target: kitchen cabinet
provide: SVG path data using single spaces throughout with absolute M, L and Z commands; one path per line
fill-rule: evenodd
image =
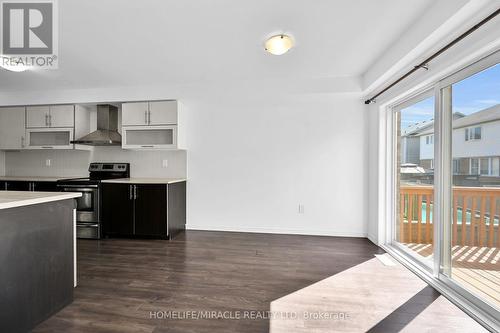
M 13 150 L 20 149 L 24 148 L 25 144 L 25 107 L 8 107 L 4 108 L 0 108 L 0 150 Z
M 145 126 L 168 125 L 176 125 L 178 121 L 177 116 L 178 110 L 177 101 L 151 101 L 149 102 L 131 102 L 122 104 L 122 126 Z
M 177 142 L 177 126 L 157 126 L 153 128 L 145 126 L 131 126 L 122 128 L 122 148 L 127 149 L 175 149 L 178 147 Z
M 182 109 L 181 104 L 176 101 L 150 101 L 148 102 L 132 102 L 122 104 L 122 148 L 138 150 L 143 149 L 186 149 L 185 134 L 185 113 Z
M 50 123 L 50 127 L 55 128 L 66 128 L 75 126 L 74 113 L 74 105 L 54 105 L 50 107 L 50 111 L 49 115 Z
M 31 182 L 25 181 L 5 181 L 6 185 L 5 189 L 9 191 L 31 191 Z
M 150 184 L 142 185 L 134 185 L 135 211 L 135 235 L 166 237 L 168 232 L 167 231 L 167 185 Z
M 132 186 L 128 184 L 102 184 L 102 207 L 103 229 L 104 236 L 125 235 L 134 235 L 134 203 Z
M 59 192 L 60 190 L 57 186 L 57 182 L 45 181 L 38 181 L 36 182 L 32 182 L 32 186 L 31 189 L 32 191 L 45 192 Z
M 74 130 L 71 126 L 71 128 L 50 128 L 28 129 L 26 131 L 26 147 L 30 149 L 73 149 L 74 145 L 70 142 L 74 139 Z
M 103 183 L 102 190 L 102 202 L 104 233 L 106 237 L 120 236 L 125 237 L 140 237 L 170 239 L 185 228 L 186 194 L 186 182 L 181 182 L 172 184 L 131 184 Z
M 1 182 L 0 189 L 3 189 L 11 191 L 28 191 L 51 192 L 59 192 L 56 182 L 48 181 L 5 181 Z
M 53 105 L 49 106 L 26 106 L 26 128 L 63 128 L 74 127 L 74 105 Z

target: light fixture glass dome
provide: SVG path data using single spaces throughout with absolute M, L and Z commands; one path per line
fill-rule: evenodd
M 294 45 L 293 39 L 290 36 L 282 34 L 280 35 L 276 35 L 269 38 L 265 43 L 265 47 L 266 51 L 274 55 L 281 55 L 289 51 Z

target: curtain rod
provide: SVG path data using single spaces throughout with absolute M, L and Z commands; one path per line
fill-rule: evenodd
M 440 49 L 422 62 L 415 66 L 412 69 L 382 90 L 372 97 L 368 99 L 363 103 L 370 104 L 375 101 L 376 98 L 385 92 L 393 87 L 397 84 L 405 79 L 421 68 L 428 70 L 428 63 L 437 57 L 456 44 L 486 23 L 495 17 L 500 13 L 500 8 L 494 12 L 475 25 L 471 28 L 449 43 Z

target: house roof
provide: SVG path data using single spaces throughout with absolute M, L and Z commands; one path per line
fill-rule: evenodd
M 420 132 L 428 128 L 435 122 L 432 118 L 431 120 L 419 122 L 411 125 L 406 128 L 402 131 L 402 136 L 418 135 Z
M 433 133 L 432 126 L 434 123 L 434 119 L 430 119 L 430 120 L 419 122 L 411 125 L 402 131 L 402 136 L 420 136 L 418 135 Z M 456 120 L 464 117 L 466 116 L 462 113 L 458 112 L 454 112 L 453 115 L 453 119 Z
M 500 120 L 500 104 L 496 104 L 498 105 L 493 106 L 466 116 L 458 119 L 454 119 L 453 124 L 453 129 L 463 128 L 484 123 Z M 430 134 L 434 132 L 433 128 L 429 128 L 417 134 L 420 135 L 425 135 Z

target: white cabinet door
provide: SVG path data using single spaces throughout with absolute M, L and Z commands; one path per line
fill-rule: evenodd
M 20 149 L 24 148 L 25 140 L 25 107 L 11 107 L 9 108 L 0 108 L 0 149 Z
M 27 106 L 26 109 L 26 128 L 42 128 L 49 127 L 49 106 Z
M 74 132 L 73 128 L 46 128 L 44 129 L 30 129 L 26 130 L 26 147 L 29 149 L 74 149 L 74 145 L 70 144 L 74 137 Z
M 173 125 L 177 124 L 177 101 L 156 101 L 152 102 L 149 102 L 149 118 L 148 125 Z
M 138 126 L 122 127 L 122 149 L 177 149 L 177 126 L 173 125 L 173 126 Z
M 149 109 L 148 106 L 148 102 L 134 102 L 130 103 L 126 103 L 122 104 L 122 126 L 143 126 L 148 124 L 148 113 Z
M 50 106 L 50 110 L 49 123 L 50 127 L 55 128 L 70 128 L 74 127 L 74 105 L 56 105 Z

